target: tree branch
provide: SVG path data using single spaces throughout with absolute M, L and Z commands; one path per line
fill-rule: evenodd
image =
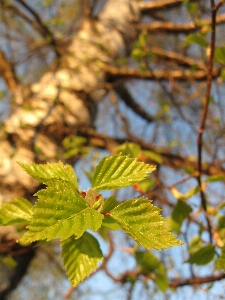
M 57 57 L 59 58 L 61 57 L 61 53 L 59 52 L 56 40 L 53 34 L 49 29 L 43 22 L 40 16 L 26 3 L 22 0 L 15 0 L 21 5 L 33 16 L 37 23 L 40 29 L 39 31 L 44 37 L 48 42 L 49 44 L 53 46 L 55 52 Z M 20 13 L 21 16 L 27 21 L 32 24 L 33 24 L 33 22 L 30 18 L 26 17 L 24 18 L 24 14 L 22 12 L 22 14 Z
M 207 202 L 204 191 L 203 192 L 202 186 L 202 182 L 201 178 L 202 172 L 202 155 L 203 139 L 203 135 L 208 111 L 211 92 L 211 88 L 213 76 L 212 74 L 213 72 L 214 52 L 215 48 L 216 28 L 216 16 L 217 10 L 215 6 L 214 0 L 211 0 L 211 20 L 212 18 L 211 24 L 212 24 L 211 28 L 210 51 L 209 56 L 208 67 L 207 80 L 206 89 L 205 102 L 202 113 L 197 139 L 198 159 L 198 171 L 199 175 L 197 177 L 198 182 L 200 189 L 201 200 L 201 204 L 203 208 L 206 213 L 206 217 L 208 226 L 208 228 L 210 235 L 210 240 L 212 243 L 212 237 L 210 220 L 207 216 Z
M 188 70 L 158 70 L 148 71 L 142 72 L 138 70 L 126 68 L 119 68 L 107 65 L 105 65 L 104 68 L 106 73 L 109 77 L 116 78 L 124 78 L 145 79 L 152 80 L 156 81 L 169 80 L 173 79 L 179 81 L 202 81 L 206 80 L 207 76 L 207 72 L 203 70 L 198 70 L 194 71 Z M 220 74 L 220 68 L 214 68 L 212 74 L 213 78 L 217 78 Z
M 148 122 L 152 122 L 156 119 L 154 117 L 147 113 L 145 109 L 134 100 L 134 99 L 124 84 L 125 83 L 120 82 L 119 83 L 115 85 L 114 89 L 119 96 L 120 96 L 122 101 L 138 115 Z
M 131 142 L 138 143 L 143 150 L 149 150 L 156 153 L 161 156 L 163 162 L 161 163 L 175 170 L 179 168 L 184 169 L 187 167 L 188 169 L 197 170 L 197 162 L 194 161 L 188 158 L 178 154 L 174 154 L 170 152 L 170 150 L 163 148 L 159 148 L 142 140 L 142 139 L 135 136 L 135 140 L 131 139 L 124 139 L 111 137 L 107 135 L 99 133 L 92 128 L 86 126 L 81 124 L 77 129 L 76 134 L 78 135 L 82 135 L 87 138 L 90 146 L 92 146 L 107 150 L 111 152 L 115 150 L 115 148 L 123 143 L 127 142 Z M 225 175 L 225 168 L 222 167 L 221 164 L 211 163 L 205 163 L 202 169 L 202 174 L 211 175 Z
M 157 0 L 159 1 L 151 2 L 140 2 L 139 6 L 142 13 L 148 13 L 157 10 L 167 9 L 167 8 L 179 6 L 183 3 L 183 0 Z
M 139 29 L 142 30 L 144 29 L 150 32 L 158 32 L 158 31 L 170 33 L 179 33 L 188 34 L 196 31 L 200 29 L 201 29 L 202 25 L 200 26 L 197 24 L 193 22 L 188 23 L 184 24 L 177 24 L 167 21 L 169 22 L 154 22 L 151 24 L 139 24 Z M 216 24 L 219 25 L 225 23 L 225 14 L 222 14 L 216 17 Z M 212 20 L 209 18 L 203 21 L 203 25 L 209 26 L 212 24 Z
M 1 75 L 4 79 L 10 91 L 14 91 L 14 90 L 19 84 L 18 78 L 16 77 L 13 66 L 7 59 L 4 53 L 0 50 L 0 73 Z
M 178 279 L 170 280 L 169 285 L 169 286 L 173 288 L 177 288 L 183 286 L 190 285 L 201 284 L 213 282 L 221 280 L 225 278 L 225 274 L 224 273 L 214 276 L 200 277 L 184 279 L 176 280 Z
M 147 49 L 158 57 L 164 58 L 164 59 L 176 62 L 180 65 L 190 67 L 195 66 L 198 68 L 206 71 L 207 69 L 207 67 L 203 61 L 198 61 L 181 54 L 170 51 L 166 51 L 160 48 L 152 47 L 151 48 Z

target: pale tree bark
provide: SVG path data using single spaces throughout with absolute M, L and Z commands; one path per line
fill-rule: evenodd
M 68 47 L 52 69 L 43 75 L 39 81 L 29 87 L 21 85 L 17 80 L 12 68 L 4 55 L 0 55 L 0 71 L 12 94 L 13 109 L 1 129 L 0 170 L 0 203 L 7 201 L 19 196 L 25 196 L 30 199 L 38 185 L 30 176 L 26 175 L 17 162 L 29 163 L 34 162 L 50 162 L 62 160 L 62 139 L 70 134 L 75 135 L 79 127 L 92 126 L 95 115 L 96 106 L 104 93 L 105 73 L 102 67 L 103 62 L 109 64 L 116 58 L 127 55 L 128 47 L 137 34 L 133 24 L 139 20 L 139 9 L 137 0 L 124 0 L 120 2 L 118 11 L 118 1 L 109 0 L 99 15 L 97 21 L 87 17 L 83 22 L 78 34 L 72 39 Z M 25 272 L 30 260 L 34 254 L 34 250 L 27 248 L 27 255 L 18 256 L 18 266 L 14 271 L 8 270 L 4 267 L 0 271 L 6 277 L 0 288 L 0 298 L 4 300 L 6 296 L 16 285 Z M 6 231 L 1 228 L 0 235 L 1 254 L 12 252 L 18 235 L 13 227 L 8 227 Z M 7 245 L 14 245 L 5 251 Z
M 28 163 L 34 161 L 43 162 L 48 161 L 53 162 L 56 158 L 56 153 L 61 153 L 61 143 L 63 138 L 70 133 L 76 134 L 76 125 L 81 124 L 91 125 L 95 115 L 94 111 L 96 104 L 101 98 L 104 91 L 105 73 L 102 69 L 102 63 L 110 64 L 114 59 L 125 55 L 128 50 L 127 45 L 135 38 L 137 33 L 133 24 L 138 21 L 139 9 L 136 1 L 121 1 L 119 11 L 118 4 L 109 0 L 100 14 L 98 20 L 85 19 L 79 32 L 72 40 L 65 53 L 58 62 L 55 70 L 49 71 L 43 75 L 39 82 L 32 85 L 29 89 L 20 85 L 12 86 L 15 81 L 11 84 L 12 100 L 15 104 L 10 117 L 5 121 L 1 136 L 1 147 L 0 151 L 1 163 L 0 175 L 1 183 L 1 196 L 12 198 L 22 194 L 26 191 L 32 192 L 38 184 L 25 174 L 17 162 Z M 9 81 L 8 77 L 4 79 Z
M 176 18 L 166 18 L 163 13 L 172 8 L 178 9 L 184 4 L 184 0 L 161 0 L 151 1 L 129 0 L 103 0 L 98 2 L 103 5 L 93 13 L 87 3 L 95 2 L 86 0 L 82 1 L 84 12 L 83 20 L 78 29 L 69 41 L 58 41 L 53 34 L 38 15 L 28 7 L 30 14 L 26 14 L 26 4 L 30 1 L 18 0 L 12 1 L 0 0 L 0 4 L 7 3 L 7 7 L 13 15 L 17 14 L 45 38 L 44 42 L 55 50 L 55 61 L 51 68 L 36 82 L 28 86 L 22 84 L 16 74 L 13 63 L 7 57 L 7 52 L 0 51 L 0 74 L 4 80 L 11 94 L 11 105 L 12 109 L 9 116 L 1 126 L 0 137 L 0 204 L 19 196 L 33 200 L 32 196 L 38 187 L 38 183 L 25 173 L 16 162 L 28 163 L 33 162 L 41 163 L 58 161 L 60 160 L 72 164 L 76 163 L 76 157 L 64 161 L 62 142 L 65 137 L 72 135 L 81 135 L 87 138 L 88 144 L 93 146 L 111 151 L 121 144 L 127 141 L 136 143 L 144 150 L 148 150 L 160 156 L 161 163 L 156 170 L 157 188 L 149 193 L 150 199 L 157 199 L 171 208 L 174 204 L 169 202 L 164 193 L 165 187 L 161 178 L 161 167 L 165 166 L 176 173 L 186 169 L 193 173 L 189 177 L 194 178 L 198 176 L 197 160 L 183 151 L 160 147 L 154 144 L 154 139 L 144 139 L 128 129 L 126 133 L 126 139 L 101 133 L 96 130 L 93 125 L 99 104 L 104 95 L 108 92 L 117 103 L 117 98 L 149 125 L 160 127 L 164 121 L 148 109 L 152 102 L 160 100 L 160 96 L 156 99 L 149 94 L 149 103 L 138 102 L 129 90 L 130 79 L 138 79 L 155 82 L 158 87 L 165 87 L 165 83 L 171 86 L 167 104 L 171 106 L 174 111 L 179 110 L 179 120 L 184 121 L 185 115 L 179 105 L 179 100 L 173 99 L 175 87 L 181 89 L 187 83 L 192 87 L 207 80 L 207 57 L 189 54 L 185 50 L 180 52 L 167 46 L 167 39 L 170 35 L 177 36 L 197 32 L 211 25 L 212 21 L 205 12 L 201 27 L 199 22 L 189 22 L 176 23 Z M 0 255 L 26 252 L 24 256 L 15 256 L 18 261 L 18 268 L 13 271 L 5 269 L 0 269 L 0 277 L 4 272 L 4 282 L 0 286 L 0 299 L 5 300 L 8 294 L 16 285 L 24 273 L 34 254 L 32 248 L 26 247 L 21 249 L 15 242 L 19 236 L 14 227 L 0 229 Z M 152 60 L 143 56 L 141 61 L 135 61 L 130 53 L 138 34 L 143 30 L 149 33 L 148 37 L 150 40 L 141 50 L 154 54 L 156 58 Z M 202 165 L 201 173 L 207 175 L 225 175 L 225 167 L 218 158 Z M 181 285 L 198 283 L 197 277 L 194 281 L 187 280 L 170 283 L 171 288 Z M 219 63 L 212 69 L 212 75 L 214 79 L 221 75 L 222 68 Z M 129 58 L 129 62 L 119 66 L 115 62 L 117 58 Z M 225 21 L 224 13 L 217 16 L 216 23 L 222 25 Z M 165 40 L 157 44 L 157 38 L 162 32 Z M 140 68 L 141 64 L 146 58 L 144 71 Z M 193 119 L 197 110 L 201 111 L 201 104 L 193 112 Z M 191 124 L 194 128 L 193 135 L 197 126 L 192 119 Z M 127 281 L 119 278 L 116 282 L 124 283 Z M 211 280 L 205 277 L 202 282 L 207 282 Z M 123 118 L 123 112 L 118 110 L 119 114 Z M 144 15 L 146 22 L 141 22 Z M 160 64 L 156 66 L 159 60 Z

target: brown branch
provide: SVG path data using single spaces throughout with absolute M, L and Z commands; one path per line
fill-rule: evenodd
M 5 55 L 1 50 L 0 53 L 0 73 L 1 75 L 4 79 L 8 87 L 11 92 L 14 91 L 14 90 L 19 84 L 18 78 L 16 77 L 13 66 L 8 60 Z
M 152 47 L 148 49 L 149 51 L 157 56 L 165 59 L 174 61 L 183 66 L 187 66 L 190 67 L 195 66 L 200 69 L 205 70 L 207 70 L 207 67 L 203 61 L 197 61 L 184 55 L 170 51 L 166 51 L 162 49 L 154 47 Z
M 135 137 L 135 141 L 132 139 L 123 139 L 110 137 L 107 135 L 99 133 L 92 128 L 86 126 L 82 124 L 78 126 L 76 133 L 78 135 L 82 135 L 88 139 L 89 145 L 103 149 L 109 150 L 110 152 L 114 151 L 116 147 L 126 142 L 134 142 L 138 143 L 143 150 L 149 150 L 154 152 L 161 156 L 163 161 L 162 164 L 163 164 L 175 170 L 179 168 L 184 169 L 186 167 L 193 170 L 193 171 L 197 169 L 197 162 L 190 159 L 181 155 L 171 153 L 169 149 L 155 147 L 154 145 L 147 143 L 143 140 L 141 138 Z M 220 165 L 222 164 L 210 163 L 211 164 L 206 163 L 202 168 L 202 173 L 208 175 L 220 175 L 218 174 L 225 175 L 225 169 Z
M 212 19 L 211 24 L 212 24 L 211 28 L 210 49 L 208 65 L 207 81 L 206 88 L 205 102 L 202 113 L 197 139 L 198 163 L 198 170 L 199 176 L 198 174 L 197 179 L 200 189 L 201 201 L 201 205 L 206 213 L 208 228 L 210 235 L 210 241 L 212 242 L 211 226 L 209 218 L 207 216 L 207 202 L 204 191 L 203 192 L 202 186 L 202 182 L 201 178 L 202 172 L 202 156 L 203 138 L 203 134 L 205 129 L 205 125 L 208 111 L 211 92 L 211 88 L 213 76 L 213 62 L 215 46 L 216 30 L 216 16 L 217 10 L 215 6 L 214 0 L 211 0 L 211 17 Z
M 57 57 L 60 58 L 61 56 L 61 54 L 58 49 L 57 42 L 53 34 L 49 28 L 44 24 L 40 16 L 26 3 L 22 0 L 15 0 L 21 5 L 33 16 L 40 28 L 39 32 L 41 33 L 48 42 L 53 48 L 55 52 Z M 34 22 L 27 17 L 24 19 L 32 24 Z M 20 15 L 24 17 L 24 16 L 25 15 L 20 13 Z
M 214 282 L 219 281 L 223 279 L 225 279 L 225 274 L 223 273 L 215 276 L 201 277 L 200 277 L 184 279 L 176 280 L 178 279 L 170 280 L 169 282 L 169 286 L 173 288 L 177 288 L 182 286 L 191 285 L 201 284 Z
M 173 79 L 179 81 L 202 81 L 206 80 L 207 76 L 207 72 L 203 70 L 198 70 L 194 71 L 188 70 L 158 70 L 148 71 L 142 72 L 138 70 L 126 68 L 119 68 L 111 66 L 105 65 L 104 69 L 106 73 L 109 77 L 124 78 L 146 79 L 150 80 L 159 81 L 169 80 Z M 220 68 L 215 68 L 212 73 L 213 78 L 217 78 L 220 74 Z
M 124 84 L 124 83 L 119 82 L 121 83 L 116 84 L 114 88 L 116 92 L 121 98 L 122 101 L 138 115 L 148 122 L 152 122 L 156 119 L 154 117 L 147 113 L 145 109 L 134 100 L 134 99 Z
M 139 24 L 139 29 L 142 30 L 144 29 L 149 31 L 150 32 L 154 32 L 158 31 L 170 33 L 183 33 L 188 34 L 195 31 L 200 29 L 203 25 L 200 26 L 197 24 L 193 22 L 188 23 L 184 24 L 177 24 L 167 21 L 169 22 L 154 22 L 151 24 Z M 219 25 L 225 23 L 225 14 L 222 14 L 216 17 L 216 24 Z M 203 22 L 203 24 L 207 26 L 211 26 L 212 24 L 212 20 L 207 18 Z
M 142 13 L 148 13 L 157 10 L 167 9 L 167 8 L 179 6 L 183 3 L 183 0 L 157 0 L 159 1 L 151 2 L 140 2 L 139 7 Z

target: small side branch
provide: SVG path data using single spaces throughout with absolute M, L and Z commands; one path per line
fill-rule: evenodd
M 139 29 L 144 29 L 150 32 L 156 32 L 161 31 L 159 32 L 175 33 L 179 33 L 188 34 L 196 31 L 200 29 L 201 27 L 197 24 L 193 22 L 188 23 L 184 24 L 176 24 L 172 22 L 165 22 L 161 21 L 163 22 L 154 22 L 151 24 L 139 24 Z M 222 15 L 217 16 L 215 20 L 215 24 L 219 25 L 225 23 L 225 14 L 220 14 Z M 205 19 L 204 21 L 204 25 L 208 26 L 212 26 L 212 22 L 211 18 L 209 19 Z
M 0 73 L 1 75 L 4 79 L 10 91 L 13 92 L 15 88 L 19 85 L 19 82 L 14 71 L 13 65 L 9 62 L 4 53 L 0 50 Z
M 202 182 L 201 178 L 202 172 L 202 160 L 203 138 L 203 134 L 205 129 L 205 125 L 208 111 L 211 92 L 212 81 L 213 77 L 213 60 L 215 47 L 216 27 L 216 14 L 219 6 L 215 6 L 214 0 L 211 0 L 211 29 L 210 50 L 208 62 L 208 67 L 207 80 L 206 89 L 205 102 L 202 113 L 197 139 L 198 162 L 198 174 L 197 179 L 200 189 L 201 201 L 201 205 L 204 210 L 206 214 L 206 218 L 208 227 L 208 229 L 210 236 L 210 240 L 212 243 L 212 233 L 210 221 L 207 215 L 207 202 L 205 194 L 202 188 Z
M 43 22 L 39 15 L 26 3 L 22 0 L 15 0 L 21 5 L 33 16 L 40 28 L 40 31 L 46 40 L 49 40 L 49 44 L 53 46 L 55 52 L 57 57 L 60 58 L 61 55 L 58 49 L 57 43 L 55 38 L 53 34 L 49 29 Z M 27 21 L 30 18 L 26 18 Z

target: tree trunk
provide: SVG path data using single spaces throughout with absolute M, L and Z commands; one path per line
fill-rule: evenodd
M 0 204 L 19 196 L 26 197 L 31 200 L 33 195 L 39 184 L 23 171 L 17 162 L 27 163 L 34 162 L 42 163 L 63 160 L 63 154 L 62 141 L 66 136 L 75 135 L 80 126 L 93 126 L 97 104 L 104 94 L 104 85 L 106 78 L 103 68 L 104 63 L 110 63 L 116 58 L 125 56 L 131 43 L 137 35 L 134 24 L 139 19 L 139 12 L 136 0 L 127 0 L 119 1 L 109 0 L 99 15 L 97 19 L 85 18 L 78 33 L 70 42 L 68 47 L 50 70 L 43 75 L 38 82 L 28 87 L 22 85 L 17 81 L 12 69 L 4 56 L 0 57 L 4 63 L 0 65 L 1 71 L 12 95 L 11 99 L 12 111 L 1 127 L 0 140 L 1 138 L 0 157 Z M 25 272 L 35 252 L 26 246 L 24 255 L 17 257 L 17 266 L 13 271 L 0 265 L 0 273 L 4 272 L 5 280 L 0 289 L 0 299 L 5 299 L 6 295 L 15 287 Z M 8 246 L 7 251 L 0 251 L 1 256 L 9 254 L 14 249 L 17 236 L 14 227 L 7 227 L 7 236 L 5 231 L 0 231 L 0 249 L 4 249 L 6 242 Z M 7 77 L 4 73 L 13 75 Z M 75 162 L 71 159 L 70 164 Z

